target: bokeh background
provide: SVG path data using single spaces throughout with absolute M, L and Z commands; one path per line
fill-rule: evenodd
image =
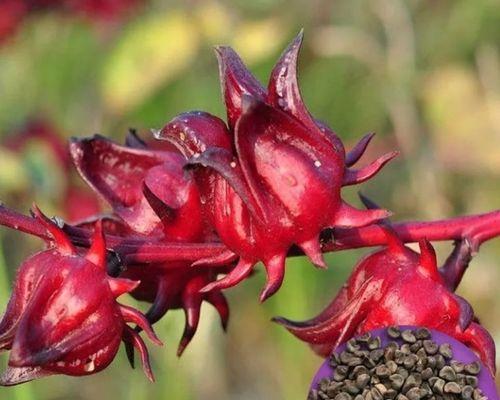
M 70 216 L 92 206 L 71 196 L 69 191 L 83 186 L 43 135 L 31 134 L 21 140 L 15 138 L 31 129 L 47 129 L 62 139 L 100 132 L 121 142 L 130 126 L 149 136 L 149 128 L 160 128 L 177 113 L 198 108 L 224 117 L 213 44 L 231 44 L 261 81 L 265 82 L 276 58 L 301 27 L 305 27 L 305 42 L 300 61 L 300 81 L 306 102 L 315 116 L 328 122 L 349 146 L 370 130 L 378 133 L 366 160 L 389 149 L 399 148 L 401 155 L 376 178 L 361 186 L 363 192 L 396 213 L 394 219 L 430 219 L 489 211 L 500 207 L 500 6 L 499 0 L 294 0 L 172 1 L 136 0 L 125 13 L 95 16 L 90 12 L 39 10 L 28 15 L 11 35 L 1 41 L 0 58 L 0 200 L 24 212 L 34 200 L 50 214 Z M 182 312 L 171 312 L 155 327 L 167 345 L 161 349 L 151 347 L 157 384 L 149 384 L 139 369 L 131 370 L 122 351 L 110 367 L 98 375 L 80 379 L 58 376 L 12 388 L 0 388 L 1 399 L 231 399 L 304 399 L 311 379 L 322 360 L 269 319 L 276 314 L 299 320 L 315 315 L 332 297 L 364 250 L 329 254 L 329 271 L 317 271 L 304 259 L 289 260 L 283 289 L 263 305 L 256 300 L 264 279 L 261 267 L 255 277 L 228 291 L 232 314 L 228 334 L 221 333 L 215 311 L 204 304 L 199 332 L 180 360 L 174 354 L 184 323 Z M 500 238 L 483 245 L 458 291 L 471 302 L 482 321 L 500 344 Z M 41 245 L 38 241 L 6 229 L 0 229 L 0 305 L 3 310 L 9 296 L 11 280 L 20 261 Z M 441 261 L 451 249 L 450 244 L 437 245 Z M 344 191 L 351 203 L 356 203 L 356 189 Z M 5 17 L 6 3 L 0 2 L 0 17 Z

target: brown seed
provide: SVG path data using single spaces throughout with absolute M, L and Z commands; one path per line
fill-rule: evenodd
M 363 358 L 362 362 L 364 366 L 370 369 L 376 366 L 376 362 L 370 358 L 368 357 L 364 357 L 366 358 Z
M 397 395 L 398 394 L 396 390 L 392 389 L 388 389 L 384 395 L 384 398 L 389 399 L 394 399 Z
M 394 357 L 393 358 L 395 362 L 399 365 L 401 365 L 403 362 L 406 356 L 407 355 L 400 350 L 396 350 L 394 353 Z
M 479 362 L 475 361 L 473 362 L 465 365 L 464 368 L 465 372 L 470 373 L 468 374 L 476 375 L 480 372 L 481 368 Z
M 439 353 L 444 357 L 448 359 L 452 358 L 453 356 L 451 345 L 447 343 L 444 343 L 439 346 Z
M 416 342 L 410 345 L 410 351 L 413 351 L 411 352 L 416 353 L 422 346 L 422 342 L 421 340 L 417 340 Z
M 308 396 L 308 400 L 318 400 L 318 391 L 315 389 L 314 389 L 310 391 Z
M 399 367 L 397 371 L 397 374 L 401 375 L 405 379 L 407 379 L 409 375 L 409 373 L 405 368 L 401 367 Z
M 432 390 L 430 386 L 427 382 L 423 382 L 425 383 L 422 383 L 421 387 L 420 387 L 424 393 L 424 397 L 432 395 Z
M 345 382 L 344 391 L 352 395 L 355 395 L 359 393 L 360 391 L 360 390 L 354 382 L 350 381 L 347 381 Z
M 428 379 L 429 385 L 432 386 L 441 378 L 434 376 L 432 376 L 432 377 Z
M 406 392 L 406 397 L 410 400 L 419 400 L 422 396 L 423 398 L 423 394 L 421 389 L 417 387 L 413 387 L 415 388 L 412 388 Z
M 464 371 L 464 364 L 458 361 L 454 360 L 453 359 L 450 363 L 450 366 L 456 371 L 454 372 L 460 373 Z
M 328 386 L 326 389 L 326 393 L 331 397 L 332 397 L 338 393 L 344 384 L 342 383 L 344 382 L 338 382 L 332 381 Z
M 446 362 L 443 356 L 439 354 L 435 356 L 436 360 L 436 368 L 439 370 L 443 368 L 446 364 Z
M 408 343 L 415 343 L 417 339 L 416 338 L 412 330 L 411 330 L 408 329 L 401 332 L 401 336 L 404 341 Z
M 428 355 L 433 355 L 437 353 L 438 351 L 438 346 L 434 341 L 430 340 L 424 340 L 423 342 L 423 346 L 425 350 Z
M 379 383 L 380 384 L 376 384 L 375 387 L 380 393 L 383 397 L 384 396 L 388 389 L 383 384 Z
M 411 354 L 410 345 L 409 343 L 407 343 L 403 344 L 400 348 L 400 349 L 403 353 L 407 355 L 410 354 Z
M 371 333 L 369 332 L 367 332 L 363 334 L 358 336 L 357 339 L 358 342 L 364 343 L 368 342 L 371 338 Z
M 359 394 L 355 396 L 354 399 L 355 400 L 364 400 L 364 399 L 363 395 Z
M 474 376 L 466 376 L 465 379 L 466 384 L 472 386 L 474 388 L 476 388 L 478 384 L 478 378 Z
M 427 339 L 431 337 L 431 332 L 426 328 L 417 328 L 415 332 L 415 337 L 422 340 Z
M 370 391 L 371 395 L 373 400 L 383 400 L 383 397 L 379 390 L 375 387 L 373 387 Z
M 352 400 L 352 396 L 347 393 L 343 392 L 341 392 L 335 396 L 334 400 Z
M 475 390 L 474 388 L 473 395 L 473 399 L 476 400 L 480 400 L 482 396 L 482 391 L 480 389 L 476 388 Z
M 398 394 L 398 397 L 397 395 L 396 400 L 408 400 L 408 398 L 403 394 Z
M 369 357 L 373 360 L 377 362 L 384 356 L 384 350 L 382 349 L 375 349 L 370 352 Z
M 375 370 L 375 374 L 380 378 L 386 378 L 390 376 L 391 375 L 391 371 L 389 369 L 386 365 L 378 365 Z
M 405 393 L 410 389 L 416 387 L 418 387 L 421 383 L 421 377 L 420 377 L 415 374 L 412 374 L 408 376 L 408 377 L 405 381 L 402 388 L 402 392 Z
M 404 381 L 405 378 L 402 375 L 398 374 L 394 374 L 390 376 L 389 379 L 391 386 L 394 390 L 400 390 L 403 385 Z
M 359 350 L 360 350 L 360 346 L 357 342 L 356 339 L 351 339 L 347 342 L 346 347 L 347 351 L 353 353 Z
M 367 392 L 369 393 L 364 394 L 364 399 L 367 400 L 373 400 L 372 395 L 370 391 Z
M 466 375 L 458 373 L 457 372 L 457 377 L 456 381 L 459 385 L 463 386 L 466 385 Z
M 370 380 L 370 376 L 367 374 L 361 374 L 356 377 L 356 386 L 360 389 L 364 389 Z
M 423 360 L 425 359 L 426 361 L 427 357 L 427 354 L 424 348 L 423 347 L 419 349 L 416 353 L 417 356 Z
M 444 366 L 439 372 L 439 376 L 447 381 L 455 381 L 457 377 L 456 378 L 456 373 L 451 366 Z
M 449 382 L 445 384 L 444 388 L 444 392 L 447 393 L 457 394 L 461 393 L 461 387 L 455 382 Z
M 434 356 L 430 356 L 428 357 L 427 358 L 427 363 L 428 367 L 429 367 L 433 369 L 436 367 L 436 358 Z
M 470 400 L 472 397 L 474 389 L 472 386 L 467 385 L 463 387 L 461 392 L 461 396 L 463 400 Z
M 368 370 L 365 366 L 361 365 L 354 367 L 351 374 L 353 378 L 358 376 L 362 374 L 368 374 L 369 371 Z
M 443 379 L 438 379 L 434 384 L 432 387 L 432 388 L 435 394 L 436 393 L 442 395 L 444 392 L 444 387 L 446 383 Z
M 400 337 L 401 336 L 401 332 L 398 326 L 392 326 L 388 328 L 387 331 L 388 336 L 394 339 L 396 339 Z
M 418 357 L 414 354 L 410 354 L 404 359 L 403 364 L 406 369 L 411 370 L 416 364 L 418 360 Z
M 373 350 L 381 347 L 381 341 L 379 337 L 375 337 L 377 338 L 373 338 L 368 341 L 367 344 L 368 349 Z
M 398 366 L 395 361 L 390 360 L 386 362 L 386 365 L 392 375 L 393 374 L 397 371 Z
M 425 368 L 421 373 L 422 379 L 427 380 L 428 380 L 435 375 L 431 368 Z

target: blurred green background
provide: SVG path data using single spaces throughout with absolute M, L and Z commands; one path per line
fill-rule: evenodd
M 344 193 L 346 198 L 355 203 L 358 188 L 395 214 L 395 219 L 428 219 L 488 211 L 500 208 L 500 2 L 496 0 L 272 0 L 192 1 L 147 1 L 120 24 L 97 24 L 49 11 L 30 16 L 14 36 L 0 48 L 0 140 L 6 140 L 34 115 L 50 121 L 63 137 L 89 135 L 98 132 L 122 141 L 129 126 L 148 134 L 148 128 L 159 128 L 178 113 L 198 108 L 225 117 L 212 45 L 231 44 L 263 83 L 281 51 L 302 26 L 305 30 L 305 42 L 300 61 L 300 80 L 305 101 L 315 116 L 328 122 L 350 148 L 365 132 L 374 131 L 378 134 L 365 160 L 394 147 L 403 153 L 376 178 Z M 0 388 L 0 399 L 267 399 L 305 399 L 310 380 L 321 362 L 307 347 L 269 320 L 274 314 L 296 319 L 310 318 L 322 309 L 344 281 L 357 259 L 368 250 L 329 254 L 329 271 L 317 271 L 304 259 L 289 260 L 283 289 L 262 306 L 257 297 L 264 280 L 262 270 L 252 279 L 227 292 L 232 313 L 228 334 L 221 333 L 215 311 L 205 304 L 199 331 L 181 359 L 174 354 L 185 321 L 182 312 L 171 312 L 155 327 L 166 344 L 161 350 L 150 346 L 157 382 L 150 385 L 140 370 L 130 370 L 122 350 L 109 368 L 98 375 L 79 379 L 58 376 L 12 388 Z M 34 200 L 49 213 L 57 213 L 66 182 L 53 159 L 41 143 L 33 143 L 20 152 L 0 149 L 0 200 L 24 212 Z M 482 321 L 500 344 L 500 261 L 500 238 L 482 246 L 458 292 L 471 302 Z M 1 228 L 0 305 L 3 310 L 9 296 L 10 282 L 21 260 L 41 245 L 37 240 Z M 452 246 L 438 243 L 439 258 L 443 261 Z

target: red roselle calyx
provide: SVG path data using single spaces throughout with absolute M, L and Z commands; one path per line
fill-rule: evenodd
M 111 278 L 106 271 L 106 249 L 100 221 L 96 222 L 92 245 L 85 255 L 81 255 L 61 229 L 34 207 L 34 214 L 52 236 L 53 242 L 48 249 L 35 254 L 23 263 L 18 273 L 12 296 L 0 325 L 0 350 L 10 350 L 9 366 L 0 378 L 0 385 L 13 385 L 51 374 L 62 374 L 78 376 L 92 374 L 106 368 L 114 358 L 122 340 L 130 343 L 140 351 L 145 374 L 153 381 L 147 349 L 142 339 L 127 323 L 134 323 L 141 327 L 154 343 L 161 345 L 146 319 L 139 311 L 116 302 L 116 298 L 135 289 L 140 282 L 121 278 Z
M 86 182 L 112 206 L 114 214 L 119 218 L 107 227 L 113 232 L 119 231 L 127 237 L 156 241 L 188 242 L 193 241 L 202 242 L 216 238 L 201 215 L 201 204 L 198 189 L 190 173 L 183 170 L 183 158 L 167 148 L 152 150 L 153 144 L 147 144 L 131 131 L 127 138 L 125 146 L 121 146 L 105 138 L 98 136 L 86 139 L 73 139 L 70 145 L 70 151 L 75 165 Z M 226 328 L 229 315 L 228 303 L 219 289 L 208 293 L 200 293 L 201 289 L 215 280 L 218 274 L 227 272 L 228 266 L 199 267 L 191 266 L 192 262 L 173 261 L 160 263 L 142 264 L 133 263 L 125 265 L 128 269 L 121 275 L 127 278 L 141 280 L 140 285 L 130 293 L 136 299 L 153 303 L 146 315 L 149 322 L 154 323 L 163 317 L 168 310 L 182 308 L 186 316 L 186 325 L 178 350 L 179 356 L 195 334 L 200 316 L 201 305 L 204 300 L 213 305 L 220 314 L 222 326 Z M 203 264 L 212 260 L 200 260 L 196 264 Z M 231 256 L 225 261 L 231 261 Z
M 221 81 L 228 117 L 228 128 L 220 119 L 207 113 L 193 112 L 180 115 L 167 124 L 157 135 L 175 145 L 193 167 L 207 217 L 224 243 L 240 257 L 237 266 L 222 279 L 205 287 L 205 291 L 233 286 L 248 276 L 254 264 L 260 260 L 264 263 L 268 276 L 266 285 L 260 297 L 264 300 L 278 290 L 283 280 L 286 254 L 292 245 L 298 245 L 316 266 L 325 267 L 319 242 L 319 234 L 326 227 L 360 227 L 386 217 L 389 213 L 384 210 L 358 210 L 345 203 L 340 196 L 341 187 L 365 181 L 377 173 L 396 153 L 386 154 L 362 169 L 351 168 L 361 157 L 373 135 L 367 135 L 347 154 L 340 139 L 324 124 L 315 120 L 309 113 L 300 96 L 297 78 L 297 59 L 303 36 L 301 32 L 285 51 L 272 71 L 267 90 L 262 87 L 246 68 L 236 53 L 229 47 L 217 47 Z
M 490 335 L 476 320 L 471 306 L 466 300 L 452 292 L 458 283 L 446 270 L 454 270 L 452 265 L 438 270 L 435 252 L 431 244 L 425 239 L 420 241 L 420 254 L 406 247 L 389 227 L 385 227 L 388 246 L 367 256 L 357 264 L 346 284 L 341 289 L 334 299 L 318 316 L 304 322 L 295 322 L 282 318 L 274 318 L 275 322 L 283 325 L 298 338 L 310 344 L 319 355 L 326 356 L 341 343 L 356 335 L 375 329 L 395 325 L 408 325 L 423 326 L 438 330 L 461 341 L 477 353 L 494 375 L 495 369 L 495 345 Z M 449 259 L 448 264 L 455 260 Z

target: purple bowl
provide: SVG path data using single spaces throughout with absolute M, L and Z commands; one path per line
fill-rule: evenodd
M 488 370 L 474 352 L 457 340 L 439 331 L 430 329 L 432 336 L 432 340 L 439 344 L 448 343 L 451 345 L 453 352 L 453 359 L 465 363 L 470 363 L 476 361 L 480 362 L 481 370 L 478 376 L 478 386 L 489 400 L 500 400 L 494 379 Z M 309 390 L 316 388 L 321 379 L 331 377 L 334 370 L 329 363 L 329 359 L 326 359 L 319 369 L 313 379 Z M 370 331 L 372 337 L 380 337 L 383 347 L 391 341 L 395 341 L 402 343 L 401 339 L 396 340 L 388 336 L 385 328 L 381 328 Z M 342 343 L 335 351 L 340 352 L 345 351 L 346 343 Z M 408 329 L 414 330 L 418 328 L 413 326 L 400 326 L 401 330 Z

